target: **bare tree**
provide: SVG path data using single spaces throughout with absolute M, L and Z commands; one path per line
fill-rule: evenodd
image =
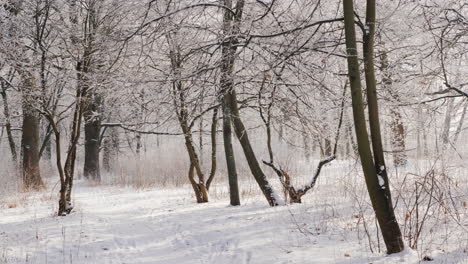
M 369 106 L 369 116 L 372 141 L 372 147 L 374 151 L 374 161 L 371 149 L 371 145 L 368 138 L 364 109 L 356 40 L 354 16 L 354 9 L 353 0 L 344 0 L 343 5 L 345 24 L 346 44 L 348 67 L 348 74 L 350 82 L 355 130 L 358 143 L 358 149 L 369 195 L 386 245 L 388 254 L 396 253 L 402 251 L 404 246 L 400 229 L 394 213 L 384 159 L 381 139 L 380 134 L 378 108 L 375 85 L 376 86 L 374 71 L 373 54 L 373 49 L 375 26 L 375 1 L 371 0 L 367 1 L 366 23 L 362 26 L 364 30 L 364 55 L 367 90 L 367 94 Z

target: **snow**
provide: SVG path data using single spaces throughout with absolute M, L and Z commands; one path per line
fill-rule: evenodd
M 311 194 L 303 204 L 269 207 L 260 193 L 243 195 L 243 205 L 238 207 L 229 206 L 227 195 L 219 186 L 212 187 L 210 203 L 196 204 L 190 187 L 136 190 L 132 188 L 100 186 L 91 186 L 83 182 L 77 182 L 74 197 L 74 212 L 66 217 L 55 217 L 56 201 L 49 190 L 43 193 L 36 193 L 15 208 L 0 207 L 0 263 L 154 263 L 158 264 L 211 263 L 235 264 L 254 263 L 335 263 L 346 264 L 369 263 L 419 263 L 420 256 L 409 248 L 400 253 L 387 256 L 382 252 L 370 253 L 366 238 L 355 229 L 361 220 L 351 216 L 349 199 L 340 192 L 330 196 L 330 188 L 336 188 L 336 179 L 323 178 L 325 184 Z M 466 263 L 468 255 L 458 250 L 459 256 L 452 262 L 445 262 L 446 259 L 436 258 L 433 263 Z
M 385 182 L 382 176 L 378 174 L 377 173 L 379 184 L 382 188 L 383 187 L 385 186 Z

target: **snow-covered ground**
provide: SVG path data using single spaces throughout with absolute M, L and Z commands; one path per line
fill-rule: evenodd
M 74 196 L 75 208 L 71 215 L 64 217 L 55 217 L 56 205 L 54 191 L 30 194 L 28 198 L 8 197 L 2 200 L 0 206 L 0 263 L 157 263 L 161 264 L 206 263 L 232 264 L 255 263 L 273 264 L 280 263 L 418 263 L 422 255 L 409 249 L 397 255 L 387 256 L 382 251 L 373 253 L 369 250 L 368 239 L 361 229 L 362 219 L 353 215 L 351 197 L 340 190 L 342 186 L 335 180 L 326 178 L 326 173 L 316 190 L 308 194 L 305 203 L 273 208 L 269 207 L 263 197 L 255 193 L 243 192 L 243 206 L 235 207 L 228 206 L 228 199 L 224 187 L 213 186 L 210 203 L 196 205 L 190 186 L 160 189 L 155 188 L 139 190 L 131 188 L 100 186 L 92 186 L 83 182 L 77 182 Z M 432 263 L 468 263 L 467 247 L 454 245 L 451 251 L 435 253 L 431 256 L 435 258 Z M 466 239 L 467 234 L 459 234 L 460 239 Z

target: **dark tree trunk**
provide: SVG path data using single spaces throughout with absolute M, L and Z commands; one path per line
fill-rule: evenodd
M 101 177 L 100 176 L 99 156 L 100 144 L 101 120 L 101 116 L 95 116 L 95 114 L 99 114 L 101 111 L 101 101 L 98 94 L 93 94 L 87 99 L 89 100 L 84 115 L 86 121 L 84 126 L 85 134 L 85 146 L 84 167 L 83 174 L 85 178 L 90 179 L 96 181 L 100 181 Z
M 272 188 L 268 182 L 265 175 L 262 171 L 251 145 L 244 125 L 240 118 L 233 78 L 233 72 L 235 60 L 235 55 L 237 48 L 237 40 L 234 36 L 240 32 L 240 26 L 244 5 L 244 0 L 238 0 L 235 7 L 235 16 L 226 11 L 223 25 L 225 34 L 229 32 L 231 37 L 228 43 L 223 46 L 223 66 L 226 79 L 220 84 L 225 85 L 223 92 L 223 101 L 226 107 L 223 107 L 223 115 L 227 113 L 227 118 L 233 120 L 236 135 L 239 140 L 252 173 L 269 204 L 273 206 L 279 205 Z M 224 135 L 225 137 L 225 149 L 228 166 L 232 166 L 229 171 L 232 173 L 229 177 L 232 190 L 234 196 L 230 198 L 236 198 L 235 195 L 238 196 L 237 177 L 237 173 L 234 174 L 235 170 L 234 156 L 232 150 L 232 145 L 230 145 L 227 135 L 230 134 L 228 130 Z M 223 3 L 228 7 L 232 7 L 232 1 L 226 0 Z M 225 119 L 223 128 L 229 129 L 226 122 L 230 120 Z M 226 149 L 226 142 L 228 145 Z
M 22 164 L 23 183 L 25 188 L 40 189 L 44 186 L 40 173 L 39 161 L 40 139 L 40 131 L 39 114 L 34 108 L 33 104 L 34 100 L 34 92 L 35 87 L 33 77 L 26 74 L 28 76 L 23 76 L 23 94 L 22 107 L 23 111 L 22 134 L 21 144 Z
M 30 188 L 37 189 L 43 186 L 43 183 L 40 175 L 39 160 L 39 144 L 40 140 L 39 135 L 39 118 L 37 114 L 33 112 L 33 110 L 28 109 L 29 105 L 23 105 L 22 141 L 21 145 L 22 149 L 23 182 L 23 183 L 26 188 Z
M 210 174 L 207 181 L 206 186 L 206 187 L 208 191 L 210 187 L 216 173 L 217 169 L 217 133 L 218 113 L 218 108 L 214 108 L 213 111 L 212 121 L 211 128 L 211 167 Z
M 353 0 L 343 0 L 345 24 L 346 46 L 347 50 L 348 72 L 350 82 L 352 98 L 352 103 L 356 133 L 358 144 L 358 149 L 369 195 L 386 245 L 388 254 L 395 253 L 402 251 L 404 247 L 400 229 L 394 214 L 390 193 L 388 179 L 385 170 L 385 164 L 383 161 L 383 151 L 381 151 L 381 145 L 380 134 L 378 128 L 378 113 L 376 107 L 376 101 L 372 96 L 376 96 L 375 91 L 375 76 L 371 76 L 373 73 L 373 38 L 375 27 L 375 2 L 371 0 L 367 1 L 367 11 L 366 28 L 369 28 L 369 32 L 365 32 L 364 42 L 366 79 L 368 85 L 367 90 L 372 89 L 367 93 L 372 97 L 367 100 L 372 101 L 375 105 L 370 107 L 371 131 L 373 145 L 376 163 L 374 164 L 367 132 L 363 103 L 361 83 L 357 50 L 355 30 Z
M 268 181 L 259 164 L 251 145 L 249 140 L 247 131 L 240 117 L 238 108 L 236 92 L 233 89 L 230 99 L 233 121 L 236 135 L 240 143 L 248 163 L 250 169 L 254 177 L 268 202 L 271 206 L 275 206 L 279 205 L 277 198 L 274 194 L 274 191 Z
M 237 47 L 233 45 L 235 40 L 232 38 L 223 44 L 222 48 L 220 90 L 220 95 L 222 99 L 223 121 L 223 134 L 225 155 L 228 172 L 230 199 L 230 204 L 234 206 L 240 205 L 239 191 L 236 166 L 234 152 L 232 144 L 232 131 L 231 127 L 232 119 L 231 107 L 230 103 L 232 94 L 234 87 L 233 79 L 235 58 Z M 242 14 L 243 5 L 236 7 L 236 17 L 226 10 L 224 10 L 223 27 L 223 32 L 225 36 L 229 36 L 238 31 L 238 25 L 233 23 L 238 23 L 241 18 Z M 224 5 L 228 8 L 232 8 L 232 0 L 224 0 Z
M 223 103 L 223 134 L 225 154 L 228 172 L 229 185 L 230 199 L 230 204 L 234 206 L 240 205 L 239 189 L 238 184 L 238 180 L 234 152 L 232 144 L 232 132 L 231 125 L 232 121 L 230 108 L 229 105 L 229 94 L 224 96 Z

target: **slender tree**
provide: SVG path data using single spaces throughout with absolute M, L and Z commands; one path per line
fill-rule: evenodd
M 12 160 L 16 166 L 18 163 L 17 153 L 16 148 L 16 144 L 14 140 L 12 131 L 11 122 L 11 117 L 10 112 L 9 103 L 7 95 L 7 90 L 8 86 L 7 81 L 10 83 L 12 79 L 12 78 L 9 78 L 9 80 L 5 80 L 2 78 L 0 81 L 1 88 L 0 93 L 2 97 L 3 101 L 3 107 L 5 119 L 5 126 L 10 149 L 12 157 Z M 11 76 L 12 77 L 12 73 Z
M 343 0 L 345 30 L 348 70 L 348 74 L 350 82 L 355 129 L 357 140 L 359 153 L 367 187 L 369 194 L 387 249 L 387 254 L 396 253 L 402 251 L 404 246 L 400 229 L 394 213 L 389 187 L 388 178 L 385 172 L 386 168 L 383 158 L 383 151 L 381 151 L 381 143 L 379 127 L 379 120 L 375 90 L 375 76 L 373 76 L 373 39 L 375 27 L 375 1 L 371 0 L 367 0 L 367 16 L 364 31 L 365 66 L 367 89 L 372 89 L 368 94 L 368 100 L 372 101 L 373 107 L 369 106 L 370 115 L 371 131 L 375 163 L 374 162 L 371 150 L 371 145 L 368 138 L 362 93 L 355 29 L 353 0 Z
M 232 119 L 232 112 L 230 103 L 234 86 L 233 76 L 234 72 L 234 65 L 237 47 L 234 44 L 234 40 L 232 37 L 222 43 L 222 49 L 221 62 L 220 95 L 222 98 L 223 122 L 223 131 L 224 147 L 228 173 L 230 197 L 230 205 L 240 205 L 239 191 L 235 158 L 232 143 L 232 131 L 231 127 Z M 239 33 L 239 23 L 242 16 L 242 1 L 238 1 L 234 14 L 224 8 L 223 25 L 223 33 L 225 37 L 234 35 Z M 224 0 L 225 7 L 231 9 L 232 7 L 232 0 Z

